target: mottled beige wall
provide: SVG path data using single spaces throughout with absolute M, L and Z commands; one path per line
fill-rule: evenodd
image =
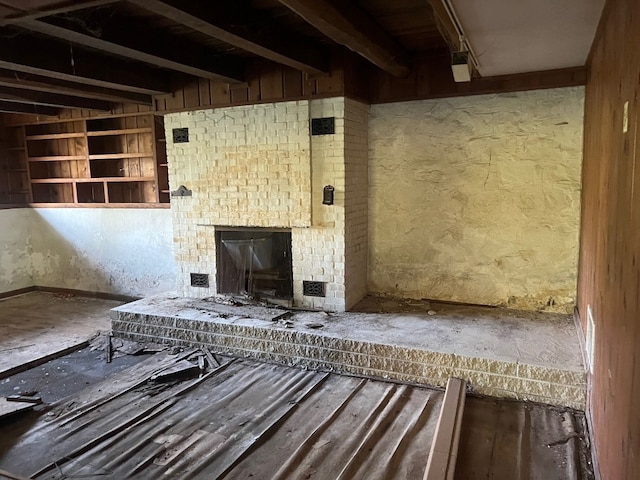
M 0 293 L 33 286 L 32 254 L 30 225 L 32 221 L 32 213 L 30 208 L 0 210 Z
M 33 286 L 63 288 L 135 296 L 147 296 L 174 288 L 175 266 L 172 249 L 171 211 L 164 209 L 60 208 L 21 208 L 0 211 L 0 293 Z
M 33 273 L 33 285 L 74 289 L 143 297 L 174 289 L 175 268 L 173 256 L 171 213 L 168 209 L 104 208 L 40 208 L 31 210 L 31 254 Z
M 569 309 L 575 302 L 580 201 L 580 178 L 582 154 L 583 87 L 387 104 L 372 106 L 369 127 L 369 285 L 371 292 L 484 304 L 507 304 L 514 307 L 542 308 L 552 299 L 556 309 Z

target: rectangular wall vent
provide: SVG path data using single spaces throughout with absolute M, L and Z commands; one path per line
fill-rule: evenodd
M 207 274 L 193 273 L 190 274 L 191 282 L 191 286 L 193 287 L 197 287 L 208 288 L 209 286 L 209 275 Z
M 335 133 L 335 117 L 327 117 L 323 118 L 316 118 L 311 120 L 311 135 L 327 135 Z
M 189 141 L 189 132 L 188 128 L 175 128 L 172 130 L 173 138 L 173 143 L 188 143 Z
M 310 281 L 303 281 L 303 295 L 305 296 L 322 297 L 326 296 L 325 292 L 325 288 L 326 282 Z

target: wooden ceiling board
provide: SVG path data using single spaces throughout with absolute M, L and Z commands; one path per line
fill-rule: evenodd
M 130 73 L 139 71 L 167 77 L 162 81 L 175 90 L 204 76 L 202 72 L 220 69 L 206 63 L 229 62 L 235 73 L 222 76 L 223 80 L 241 81 L 254 64 L 265 61 L 275 69 L 292 68 L 299 74 L 324 75 L 328 72 L 345 68 L 341 61 L 350 50 L 361 56 L 363 64 L 357 70 L 363 73 L 368 62 L 376 73 L 384 71 L 407 79 L 420 58 L 439 56 L 448 46 L 438 28 L 430 0 L 219 0 L 206 4 L 198 0 L 0 0 L 0 25 L 10 26 L 0 30 L 0 52 L 5 52 L 2 68 L 38 76 L 38 84 L 24 85 L 42 90 L 42 80 L 51 79 L 52 87 L 58 82 L 87 83 L 97 88 L 126 91 L 147 95 L 159 89 L 135 86 L 139 77 Z M 122 71 L 116 81 L 105 81 L 114 68 L 103 68 L 111 63 Z M 106 79 L 92 78 L 94 65 L 97 70 L 102 69 Z M 32 57 L 34 63 L 24 66 L 21 56 Z M 450 75 L 450 67 L 442 63 L 443 75 Z M 98 95 L 105 93 L 97 90 L 77 96 Z M 15 38 L 15 30 L 30 32 Z M 75 70 L 84 69 L 82 76 L 76 75 Z M 52 65 L 54 59 L 66 65 Z M 335 13 L 327 16 L 327 9 Z

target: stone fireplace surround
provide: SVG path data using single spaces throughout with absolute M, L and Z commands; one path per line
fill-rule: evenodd
M 173 191 L 184 185 L 193 194 L 173 197 L 171 205 L 174 233 L 174 251 L 178 268 L 177 291 L 181 296 L 201 298 L 216 295 L 216 227 L 261 227 L 290 229 L 292 238 L 293 300 L 294 306 L 344 312 L 367 294 L 367 138 L 368 106 L 352 100 L 341 98 L 254 105 L 167 114 L 165 118 L 170 185 Z M 335 117 L 335 134 L 310 135 L 311 118 Z M 325 282 L 325 297 L 303 296 L 303 281 Z M 172 129 L 189 128 L 189 143 L 172 143 Z M 207 274 L 209 279 L 209 287 L 191 287 L 191 273 Z M 334 205 L 322 205 L 322 190 L 328 184 L 335 188 Z

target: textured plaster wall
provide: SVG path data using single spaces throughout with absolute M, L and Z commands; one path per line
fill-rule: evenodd
M 30 228 L 33 281 L 34 285 L 112 293 L 134 296 L 143 296 L 174 289 L 175 267 L 173 257 L 171 215 L 169 209 L 110 209 L 50 208 L 33 210 Z
M 32 217 L 31 209 L 9 209 L 0 211 L 0 293 L 33 286 L 31 251 L 31 237 L 30 228 Z
M 485 304 L 505 304 L 520 308 L 543 308 L 550 302 L 557 309 L 569 309 L 575 302 L 580 202 L 580 181 L 582 150 L 583 87 L 377 105 L 372 106 L 369 127 L 369 285 L 372 292 Z

